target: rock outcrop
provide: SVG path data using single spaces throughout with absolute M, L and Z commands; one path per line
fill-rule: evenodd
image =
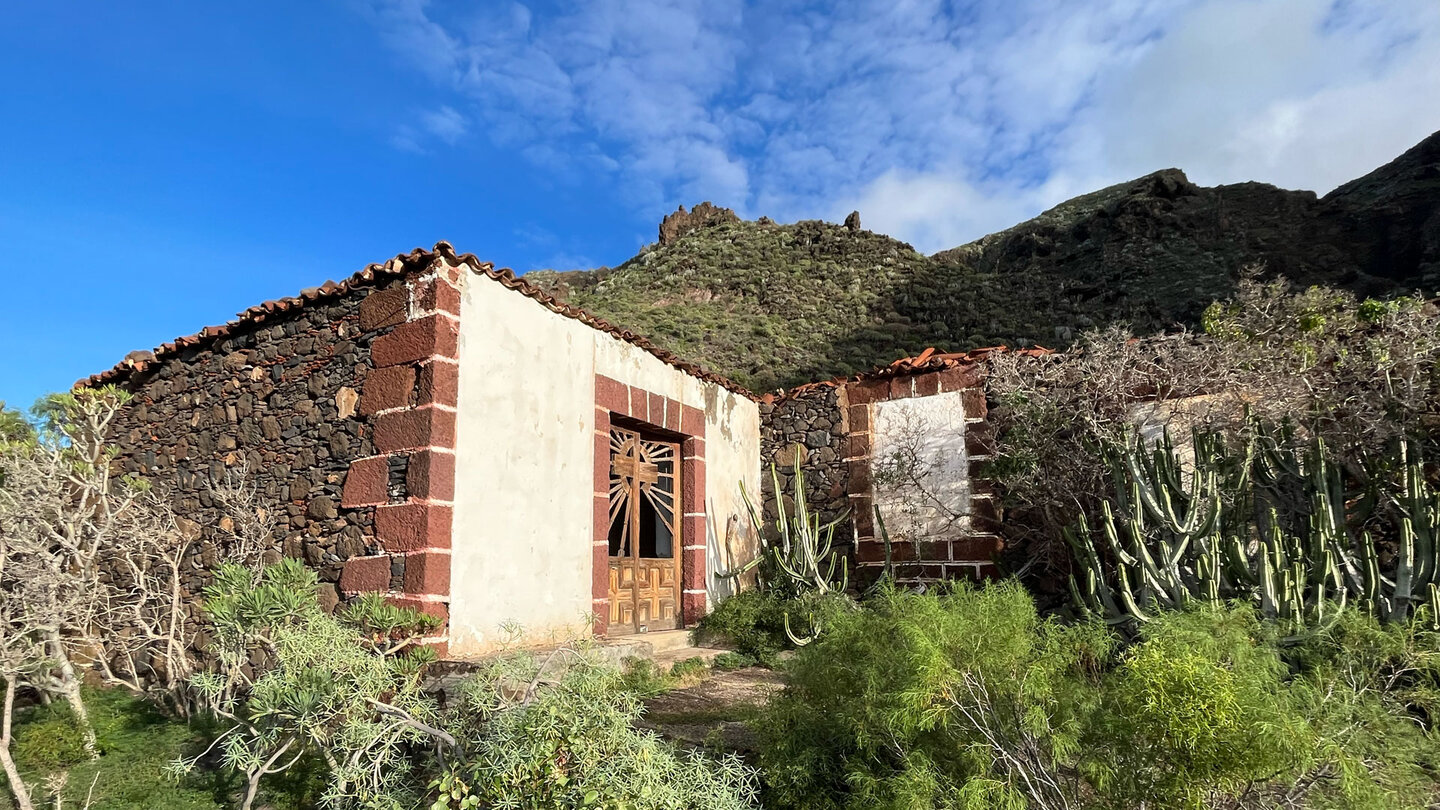
M 784 225 L 739 221 L 731 211 L 706 203 L 671 215 L 660 225 L 660 243 L 604 274 L 560 273 L 550 286 L 569 300 L 759 391 L 867 369 L 934 345 L 954 352 L 994 344 L 1063 346 L 1086 329 L 1114 324 L 1142 333 L 1195 324 L 1209 302 L 1230 295 L 1247 267 L 1286 277 L 1298 285 L 1328 284 L 1366 296 L 1440 291 L 1440 136 L 1438 132 L 1386 165 L 1323 196 L 1256 183 L 1200 187 L 1178 169 L 1166 169 L 1069 200 L 1026 222 L 927 258 L 900 241 L 860 229 L 858 213 L 848 217 L 844 226 L 812 221 Z
M 676 212 L 666 216 L 659 225 L 658 242 L 662 246 L 671 244 L 681 237 L 698 229 L 720 224 L 740 222 L 733 210 L 716 206 L 707 201 L 694 206 L 688 213 L 683 205 L 679 206 Z

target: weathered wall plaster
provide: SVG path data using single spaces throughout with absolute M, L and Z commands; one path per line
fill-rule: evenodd
M 965 445 L 966 423 L 961 391 L 874 403 L 870 463 L 873 503 L 880 511 L 893 542 L 923 544 L 930 553 L 920 553 L 921 559 L 949 559 L 948 549 L 937 549 L 933 544 L 963 536 L 970 530 L 971 488 L 969 474 L 970 459 Z
M 588 631 L 585 618 L 595 606 L 593 591 L 597 562 L 594 544 L 596 437 L 596 380 L 598 375 L 704 411 L 706 556 L 725 559 L 726 526 L 739 526 L 729 539 L 742 559 L 749 548 L 738 484 L 758 485 L 759 417 L 755 402 L 670 366 L 643 349 L 547 309 L 501 285 L 472 278 L 461 305 L 455 512 L 452 552 L 450 652 L 457 657 L 484 653 L 500 642 L 545 643 Z M 705 589 L 715 596 L 723 586 L 709 577 Z M 506 632 L 506 626 L 521 628 L 517 639 Z M 666 418 L 645 420 L 663 427 Z
M 582 631 L 591 605 L 591 525 L 594 345 L 597 332 L 580 322 L 547 311 L 528 298 L 482 279 L 472 279 L 461 302 L 460 370 L 451 587 L 451 651 L 455 656 L 482 652 L 505 640 L 503 626 L 510 622 L 523 629 L 526 640 L 537 641 Z

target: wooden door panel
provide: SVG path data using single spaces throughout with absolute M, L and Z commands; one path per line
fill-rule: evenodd
M 615 635 L 679 627 L 680 592 L 679 561 L 681 542 L 676 504 L 680 487 L 679 445 L 645 438 L 637 431 L 613 426 L 611 433 L 610 530 L 610 632 Z

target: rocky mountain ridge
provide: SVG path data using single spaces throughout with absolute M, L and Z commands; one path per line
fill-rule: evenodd
M 788 224 L 740 220 L 732 211 L 707 203 L 667 216 L 657 241 L 618 267 L 586 271 L 528 273 L 526 279 L 760 392 L 861 370 L 934 346 L 957 351 L 991 344 L 1063 346 L 1083 329 L 1117 323 L 1141 333 L 1195 323 L 1206 305 L 1232 291 L 1244 268 L 1255 265 L 1300 285 L 1329 284 L 1367 295 L 1440 291 L 1440 133 L 1434 134 L 1389 163 L 1324 195 L 1251 182 L 1202 188 L 1177 169 L 1166 169 L 1066 201 L 1026 222 L 928 257 L 901 241 L 861 229 L 855 214 L 842 226 L 812 220 Z

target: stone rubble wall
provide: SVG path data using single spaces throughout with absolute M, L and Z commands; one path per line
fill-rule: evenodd
M 1002 514 L 995 486 L 984 470 L 994 456 L 994 429 L 990 421 L 985 387 L 986 367 L 978 362 L 931 371 L 863 380 L 846 384 L 849 406 L 847 448 L 851 503 L 855 512 L 857 584 L 869 584 L 884 570 L 885 542 L 873 513 L 877 504 L 891 540 L 890 557 L 894 575 L 900 582 L 929 582 L 954 579 L 988 579 L 999 575 L 993 558 L 1005 548 L 1000 534 Z M 907 472 L 896 477 L 896 463 Z M 912 423 L 905 415 L 923 417 Z M 901 448 L 900 457 L 886 457 Z M 936 430 L 946 435 L 925 435 Z
M 892 531 L 891 561 L 896 578 L 903 582 L 988 578 L 998 574 L 992 558 L 1005 547 L 1001 537 L 1001 510 L 995 486 L 984 474 L 984 466 L 993 456 L 994 430 L 988 419 L 984 365 L 971 363 L 942 369 L 803 387 L 761 403 L 764 517 L 769 534 L 778 513 L 777 495 L 771 482 L 769 465 L 774 462 L 780 475 L 780 497 L 790 510 L 796 445 L 802 449 L 807 501 L 828 521 L 842 514 L 846 518 L 837 529 L 836 546 L 849 558 L 852 586 L 865 587 L 883 572 L 885 548 L 873 515 L 876 502 L 894 511 L 896 497 L 924 500 L 938 492 L 948 493 L 957 515 L 941 525 L 932 515 L 922 516 L 930 527 L 923 536 L 907 537 Z M 922 497 L 892 482 L 877 481 L 877 465 L 887 461 L 875 458 L 898 438 L 877 433 L 877 415 L 890 404 L 935 397 L 934 408 L 903 406 L 894 410 L 957 412 L 942 420 L 955 435 L 922 438 L 921 447 L 942 455 L 931 460 L 941 480 L 928 480 L 919 486 L 935 490 Z M 893 513 L 887 521 L 903 527 L 905 516 Z
M 213 484 L 242 471 L 257 489 L 262 508 L 278 525 L 262 556 L 269 563 L 287 557 L 302 559 L 319 573 L 322 601 L 329 610 L 339 601 L 338 581 L 347 559 L 377 552 L 373 508 L 341 509 L 342 491 L 351 461 L 374 455 L 370 415 L 375 409 L 359 395 L 372 370 L 371 345 L 402 321 L 365 306 L 367 297 L 406 287 L 403 276 L 274 315 L 257 324 L 241 325 L 216 341 L 165 358 L 123 383 L 135 397 L 113 422 L 112 439 L 120 451 L 116 463 L 123 471 L 143 476 L 171 501 L 181 518 L 181 529 L 193 542 L 185 562 L 185 596 L 194 599 L 235 547 L 233 518 L 223 513 L 213 494 Z M 391 571 L 392 585 L 404 581 L 404 559 L 399 557 Z
M 762 512 L 767 534 L 772 534 L 779 506 L 771 474 L 772 462 L 779 475 L 781 492 L 787 515 L 793 513 L 794 466 L 797 445 L 802 452 L 807 502 L 812 509 L 819 509 L 823 523 L 844 516 L 835 533 L 835 545 L 844 553 L 849 553 L 854 537 L 848 499 L 849 471 L 845 456 L 845 443 L 849 428 L 846 416 L 847 404 L 843 387 L 826 385 L 800 389 L 782 398 L 761 403 L 761 457 Z

